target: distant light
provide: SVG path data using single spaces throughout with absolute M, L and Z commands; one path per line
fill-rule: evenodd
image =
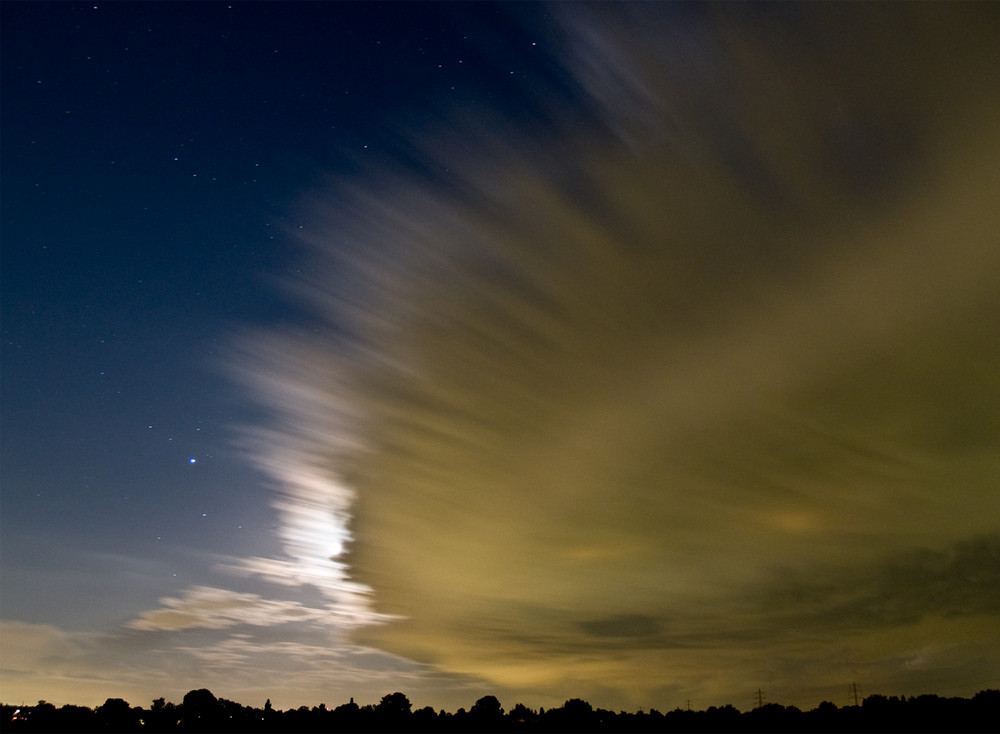
M 195 464 L 196 462 L 197 461 L 195 457 L 192 457 L 188 459 L 190 464 Z

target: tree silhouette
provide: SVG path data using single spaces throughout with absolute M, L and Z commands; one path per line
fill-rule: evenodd
M 400 692 L 394 692 L 394 693 L 383 696 L 375 710 L 382 715 L 399 716 L 404 717 L 410 714 L 412 705 L 407 696 Z
M 494 731 L 502 727 L 504 710 L 496 697 L 491 695 L 480 697 L 471 708 L 469 714 L 473 727 L 481 731 Z
M 146 722 L 143 726 L 143 731 L 160 732 L 173 731 L 176 727 L 177 723 L 180 718 L 180 713 L 176 705 L 171 702 L 166 702 L 163 697 L 152 700 L 150 709 L 142 719 Z
M 544 718 L 546 723 L 558 731 L 589 731 L 596 728 L 598 721 L 591 704 L 585 700 L 574 698 L 566 701 L 562 707 L 557 709 L 550 709 Z
M 408 727 L 412 704 L 402 692 L 394 692 L 383 697 L 373 710 L 378 728 L 396 730 Z
M 218 727 L 222 720 L 222 708 L 217 698 L 207 689 L 190 690 L 184 697 L 182 704 L 182 726 L 185 730 L 202 731 L 212 730 Z
M 137 727 L 139 719 L 138 715 L 134 713 L 130 705 L 124 700 L 120 698 L 108 698 L 96 711 L 97 718 L 104 730 L 112 732 L 124 732 L 131 731 Z
M 538 717 L 537 713 L 521 703 L 517 703 L 508 713 L 508 717 L 512 723 L 520 725 L 530 724 L 536 721 Z

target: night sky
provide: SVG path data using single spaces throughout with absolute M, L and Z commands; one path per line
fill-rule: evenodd
M 482 695 L 549 708 L 575 696 L 610 709 L 752 706 L 759 687 L 768 701 L 807 707 L 861 693 L 962 695 L 1000 686 L 1000 37 L 996 4 L 766 4 L 84 3 L 2 3 L 2 503 L 0 507 L 0 701 L 97 704 L 116 696 L 138 705 L 198 688 L 253 706 L 369 703 L 400 689 L 419 707 L 467 708 Z

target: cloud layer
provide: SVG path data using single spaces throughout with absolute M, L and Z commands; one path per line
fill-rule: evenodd
M 574 105 L 549 104 L 544 122 L 521 129 L 499 117 L 470 131 L 460 111 L 444 110 L 430 129 L 410 135 L 411 159 L 329 187 L 305 206 L 312 220 L 301 236 L 311 257 L 287 285 L 313 315 L 310 325 L 253 336 L 239 367 L 272 419 L 248 439 L 259 464 L 275 478 L 285 559 L 249 559 L 234 566 L 272 581 L 315 586 L 368 644 L 533 697 L 583 695 L 613 706 L 649 701 L 733 700 L 758 680 L 807 705 L 859 676 L 879 688 L 967 692 L 998 683 L 997 649 L 979 648 L 996 622 L 1000 385 L 997 177 L 1000 119 L 989 19 L 969 18 L 969 8 L 770 8 L 766 10 L 573 5 L 554 7 L 553 60 L 562 65 Z M 187 624 L 191 614 L 221 626 L 264 601 L 225 598 L 225 612 L 191 611 L 192 595 L 141 617 L 133 625 Z M 307 612 L 281 605 L 275 618 Z

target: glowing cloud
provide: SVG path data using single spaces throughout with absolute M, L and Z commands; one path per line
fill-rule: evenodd
M 297 333 L 263 333 L 250 339 L 243 374 L 273 419 L 249 443 L 260 466 L 274 476 L 287 560 L 249 559 L 239 567 L 279 583 L 312 584 L 361 621 L 399 620 L 357 631 L 366 642 L 441 668 L 542 695 L 675 696 L 732 698 L 750 676 L 763 676 L 808 698 L 850 669 L 907 686 L 920 678 L 893 662 L 938 627 L 946 637 L 918 659 L 944 661 L 997 620 L 992 601 L 957 622 L 947 604 L 924 608 L 910 618 L 892 616 L 907 592 L 872 580 L 925 549 L 994 548 L 998 511 L 1000 380 L 1000 319 L 992 301 L 1000 290 L 996 160 L 1000 159 L 1000 109 L 976 74 L 999 67 L 990 34 L 975 32 L 961 12 L 822 8 L 790 18 L 629 6 L 555 6 L 558 62 L 588 101 L 570 111 L 551 110 L 545 129 L 478 128 L 474 143 L 446 128 L 413 136 L 419 167 L 388 165 L 316 195 L 302 239 L 311 259 L 288 284 L 317 320 Z M 808 622 L 815 611 L 859 624 L 857 644 Z M 997 683 L 997 670 L 971 663 L 965 672 L 984 686 Z M 866 578 L 866 593 L 851 589 L 850 578 Z

